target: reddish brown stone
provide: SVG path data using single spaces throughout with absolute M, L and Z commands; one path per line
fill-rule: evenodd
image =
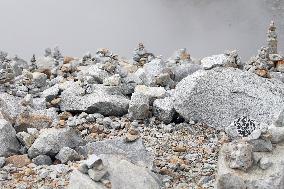
M 17 167 L 20 168 L 25 166 L 31 163 L 31 161 L 28 157 L 27 155 L 15 155 L 11 156 L 7 158 L 6 158 L 5 162 L 6 160 L 6 165 L 11 164 L 12 164 Z

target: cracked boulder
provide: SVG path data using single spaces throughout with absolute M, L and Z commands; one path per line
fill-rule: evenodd
M 245 116 L 252 120 L 259 122 L 262 122 L 269 125 L 274 122 L 282 111 L 284 103 L 284 87 L 283 83 L 273 79 L 262 78 L 252 73 L 232 68 L 214 68 L 216 69 L 198 71 L 182 80 L 176 87 L 174 107 L 177 112 L 183 117 L 188 120 L 193 119 L 207 124 L 212 127 L 220 129 L 225 128 L 236 119 Z

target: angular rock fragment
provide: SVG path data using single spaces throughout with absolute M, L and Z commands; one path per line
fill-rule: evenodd
M 149 102 L 151 106 L 152 105 L 154 101 L 155 100 L 157 99 L 166 97 L 166 90 L 162 87 L 148 87 L 144 85 L 137 85 L 135 89 L 135 93 L 140 93 L 145 95 L 149 98 Z
M 60 160 L 60 162 L 64 164 L 68 162 L 69 161 L 75 161 L 80 160 L 80 156 L 79 155 L 76 151 L 71 148 L 67 147 L 63 147 L 55 157 L 56 157 L 56 159 Z
M 252 161 L 252 150 L 253 150 L 251 145 L 247 143 L 242 142 L 238 143 L 234 142 L 236 143 L 229 143 L 228 148 L 228 157 L 229 167 L 233 169 L 239 169 L 245 171 L 251 167 L 253 162 Z
M 68 189 L 76 189 L 80 188 L 89 189 L 108 189 L 103 184 L 99 182 L 95 182 L 87 175 L 80 172 L 76 170 L 73 170 L 70 176 L 70 180 L 69 182 Z
M 20 149 L 20 145 L 18 141 L 16 136 L 16 132 L 14 128 L 12 127 L 10 123 L 3 119 L 0 119 L 0 156 L 8 157 L 9 156 L 18 153 Z
M 78 112 L 96 113 L 100 113 L 106 116 L 110 116 L 111 115 L 115 116 L 119 116 L 123 115 L 127 113 L 129 104 L 129 100 L 125 97 L 122 95 L 116 94 L 112 94 L 109 92 L 101 90 L 95 90 L 93 93 L 84 95 L 80 94 L 82 90 L 83 89 L 75 84 L 71 89 L 66 90 L 62 92 L 61 96 L 60 107 L 61 111 Z
M 163 99 L 156 99 L 153 104 L 153 110 L 154 116 L 155 116 L 160 120 L 162 121 L 166 124 L 170 123 L 173 120 L 175 112 L 174 107 L 174 103 L 172 98 L 171 97 L 167 97 Z
M 145 95 L 140 93 L 133 93 L 131 97 L 131 102 L 130 100 L 128 112 L 131 118 L 134 119 L 144 119 L 148 117 L 149 115 L 149 100 L 148 96 Z
M 153 154 L 147 151 L 142 141 L 142 139 L 139 139 L 134 142 L 129 143 L 125 143 L 123 138 L 116 138 L 116 139 L 100 141 L 96 142 L 88 143 L 87 145 L 83 146 L 80 147 L 79 151 L 82 155 L 87 156 L 87 154 L 95 154 L 99 156 L 99 155 L 104 154 L 110 154 L 112 155 L 119 154 L 135 164 L 140 165 L 151 168 L 153 167 Z
M 82 139 L 75 130 L 67 127 L 66 128 L 56 129 L 54 128 L 44 129 L 39 136 L 35 141 L 31 147 L 29 148 L 28 153 L 29 157 L 33 158 L 39 155 L 44 155 L 55 156 L 63 147 L 67 147 L 74 148 L 84 143 Z
M 32 159 L 32 162 L 37 165 L 51 165 L 52 163 L 52 161 L 50 157 L 46 155 L 38 155 L 38 156 Z

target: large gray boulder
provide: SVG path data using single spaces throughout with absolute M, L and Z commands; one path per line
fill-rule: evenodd
M 7 157 L 14 154 L 18 153 L 20 149 L 20 145 L 18 139 L 17 141 L 16 133 L 15 129 L 12 127 L 10 123 L 3 119 L 0 119 L 0 156 L 4 156 Z
M 62 128 L 58 129 L 55 128 L 43 129 L 41 133 L 30 148 L 29 147 L 28 153 L 29 157 L 33 158 L 39 155 L 45 155 L 54 156 L 64 147 L 74 148 L 84 144 L 83 140 L 76 131 L 71 128 L 67 127 L 66 128 Z
M 205 123 L 212 127 L 221 129 L 229 125 L 236 119 L 245 116 L 258 122 L 262 122 L 269 125 L 275 121 L 283 109 L 284 101 L 284 87 L 283 83 L 273 79 L 262 78 L 252 73 L 232 68 L 216 68 L 208 71 L 202 70 L 198 71 L 191 75 L 185 78 L 177 85 L 175 95 L 175 101 L 174 106 L 177 112 L 187 120 L 191 119 L 200 121 Z
M 128 113 L 129 100 L 118 91 L 111 91 L 111 89 L 107 90 L 100 90 L 98 86 L 94 86 L 94 92 L 90 94 L 81 94 L 85 91 L 79 86 L 77 86 L 74 82 L 74 86 L 69 89 L 64 90 L 61 94 L 61 98 L 60 107 L 61 111 L 66 111 L 94 113 L 100 113 L 106 116 L 120 116 Z

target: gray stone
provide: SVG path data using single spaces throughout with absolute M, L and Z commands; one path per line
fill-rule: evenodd
M 218 184 L 223 182 L 228 183 L 233 183 L 227 186 L 222 188 L 230 188 L 242 186 L 242 188 L 249 189 L 261 188 L 262 189 L 283 189 L 284 177 L 284 168 L 283 159 L 284 145 L 278 145 L 273 149 L 273 153 L 261 152 L 254 152 L 254 160 L 256 161 L 254 166 L 246 172 L 239 170 L 231 169 L 228 164 L 227 159 L 227 143 L 220 149 L 219 155 L 217 177 L 217 188 L 219 189 Z M 270 160 L 264 164 L 271 164 L 267 169 L 263 169 L 259 168 L 259 161 L 263 158 Z M 240 182 L 234 182 L 236 181 L 242 181 Z M 268 163 L 271 162 L 272 164 Z
M 28 111 L 23 112 L 19 114 L 16 120 L 15 127 L 15 128 L 17 132 L 26 131 L 28 127 L 29 128 L 35 128 L 39 130 L 45 128 L 47 128 L 58 125 L 59 119 L 57 112 L 55 108 L 50 108 L 48 109 L 37 110 L 35 109 L 28 109 Z
M 88 143 L 87 145 L 83 146 L 80 147 L 79 151 L 82 155 L 87 156 L 87 154 L 95 154 L 99 156 L 99 155 L 104 154 L 119 154 L 127 159 L 133 163 L 139 165 L 151 168 L 153 167 L 153 154 L 152 154 L 146 150 L 144 145 L 142 141 L 142 139 L 139 139 L 134 142 L 129 143 L 125 143 L 123 138 L 115 138 L 117 139 L 107 140 L 101 141 Z
M 260 159 L 259 163 L 259 167 L 264 170 L 265 170 L 272 166 L 273 163 L 267 158 L 264 157 Z
M 37 165 L 51 165 L 52 163 L 52 161 L 50 157 L 46 155 L 38 155 L 38 156 L 32 159 L 32 162 Z
M 247 116 L 252 120 L 265 123 L 269 125 L 278 117 L 278 113 L 282 111 L 284 103 L 284 85 L 278 81 L 259 77 L 252 73 L 232 68 L 214 68 L 216 69 L 205 71 L 198 71 L 182 80 L 176 87 L 175 98 L 175 110 L 183 117 L 187 120 L 193 119 L 207 124 L 212 127 L 221 129 L 226 127 L 236 119 L 243 116 Z
M 253 163 L 252 158 L 253 160 L 252 153 L 252 146 L 249 144 L 244 142 L 240 142 L 236 141 L 228 144 L 228 157 L 229 167 L 233 169 L 239 169 L 245 171 L 251 167 Z
M 88 156 L 87 160 L 86 160 L 82 163 L 85 164 L 88 168 L 89 169 L 95 168 L 96 169 L 101 166 L 103 165 L 102 159 L 96 155 L 94 154 L 92 154 Z
M 269 59 L 272 61 L 279 61 L 284 60 L 284 57 L 279 54 L 269 54 Z
M 48 76 L 43 73 L 37 72 L 33 72 L 32 75 L 33 79 L 32 77 L 32 82 L 34 83 L 35 87 L 41 88 L 39 87 L 45 87 L 46 85 L 47 77 Z
M 110 117 L 106 117 L 102 119 L 104 120 L 102 121 L 104 126 L 106 127 L 110 127 L 111 123 L 112 123 L 112 119 Z
M 111 126 L 112 129 L 116 129 L 116 130 L 121 128 L 121 124 L 118 122 L 112 122 L 110 126 Z
M 148 96 L 144 95 L 145 94 L 135 92 L 135 93 L 132 94 L 130 104 L 129 102 L 129 107 L 128 112 L 131 119 L 144 119 L 148 117 L 149 115 L 149 100 Z
M 155 174 L 153 173 L 148 169 L 144 167 L 138 166 L 127 160 L 128 159 L 121 158 L 121 156 L 106 154 L 108 155 L 101 155 L 102 158 L 107 168 L 108 166 L 109 179 L 112 185 L 112 189 L 122 189 L 120 188 L 129 189 L 134 189 L 132 188 L 141 189 L 147 189 L 145 188 L 157 189 L 161 188 L 161 182 Z
M 10 123 L 3 119 L 0 119 L 0 156 L 8 157 L 9 156 L 18 153 L 20 149 L 20 145 L 17 139 L 15 130 Z
M 87 164 L 81 163 L 78 168 L 79 171 L 85 174 L 89 174 L 88 173 L 89 168 L 88 168 Z
M 0 93 L 0 111 L 6 120 L 13 124 L 14 124 L 18 115 L 21 111 L 22 107 L 20 106 L 19 106 L 21 99 L 21 98 L 10 95 L 6 93 Z
M 105 169 L 101 170 L 99 170 L 89 169 L 88 172 L 89 177 L 93 180 L 97 182 L 99 181 L 106 175 L 107 171 Z
M 33 143 L 35 140 L 36 139 L 35 136 L 32 135 L 28 133 L 24 132 L 18 132 L 16 135 L 21 144 L 28 148 L 30 148 Z
M 0 168 L 2 168 L 5 164 L 5 157 L 0 157 Z
M 271 139 L 270 139 L 272 143 L 279 143 L 284 141 L 284 127 L 276 127 L 273 125 L 269 127 L 269 132 L 271 135 Z
M 119 75 L 117 74 L 111 76 L 107 78 L 106 77 L 103 81 L 103 84 L 106 86 L 117 86 L 121 84 L 121 79 Z
M 48 88 L 42 92 L 42 97 L 46 99 L 46 101 L 50 101 L 54 99 L 59 93 L 59 86 L 60 85 L 56 84 L 53 86 Z
M 226 60 L 228 60 L 228 56 L 225 54 L 220 54 L 218 55 L 213 55 L 209 57 L 206 57 L 201 60 L 201 64 L 205 70 L 211 69 L 219 66 L 223 67 L 230 66 L 228 63 L 230 63 Z
M 284 73 L 278 72 L 270 72 L 270 77 L 274 79 L 278 80 L 282 82 L 284 82 Z
M 218 179 L 217 185 L 217 189 L 247 189 L 246 185 L 244 181 L 244 180 L 239 177 L 236 176 L 229 173 L 221 175 Z
M 8 180 L 9 176 L 8 172 L 3 170 L 2 172 L 0 169 L 0 181 L 3 181 Z
M 284 127 L 284 110 L 282 110 L 278 115 L 277 119 L 274 121 L 273 125 L 277 127 Z
M 68 147 L 64 147 L 62 148 L 61 148 L 59 152 L 56 156 L 56 159 L 60 160 L 63 164 L 67 163 L 69 161 L 75 161 L 80 160 L 80 156 L 79 155 L 74 149 Z
M 106 116 L 120 116 L 126 114 L 128 110 L 129 100 L 125 96 L 116 94 L 112 94 L 108 93 L 105 91 L 95 90 L 94 93 L 83 95 L 79 93 L 83 90 L 82 89 L 74 83 L 75 86 L 73 86 L 69 89 L 62 92 L 61 97 L 60 107 L 61 111 L 74 111 L 78 112 L 79 111 L 89 113 L 98 113 L 102 114 Z
M 43 129 L 41 133 L 30 148 L 29 147 L 28 153 L 29 157 L 33 158 L 39 155 L 45 155 L 54 156 L 59 152 L 61 148 L 66 147 L 74 148 L 84 143 L 82 139 L 76 131 L 68 127 L 64 128 L 56 129 L 55 128 Z
M 105 79 L 111 76 L 108 72 L 102 69 L 97 65 L 92 65 L 88 66 L 80 67 L 81 71 L 78 75 L 80 77 L 85 76 L 89 76 L 93 77 L 95 81 L 101 84 L 103 83 L 104 79 Z
M 69 184 L 67 188 L 70 189 L 108 189 L 100 182 L 95 182 L 87 175 L 80 172 L 76 170 L 73 170 L 70 176 L 70 179 Z
M 175 113 L 174 106 L 173 98 L 169 97 L 167 97 L 163 99 L 156 99 L 153 104 L 153 110 L 154 116 L 155 116 L 160 120 L 164 122 L 165 124 L 169 124 L 173 119 Z
M 187 64 L 183 64 L 175 66 L 172 70 L 173 70 L 174 76 L 174 80 L 178 82 L 182 80 L 184 78 L 190 75 L 199 70 L 203 69 L 203 67 L 201 65 L 192 63 L 185 63 Z
M 158 58 L 154 59 L 150 62 L 145 64 L 143 68 L 144 77 L 141 78 L 144 84 L 148 86 L 155 86 L 156 84 L 156 77 L 163 73 L 167 73 L 168 71 L 167 67 L 166 69 L 166 64 L 162 59 Z
M 166 97 L 166 90 L 162 87 L 148 87 L 144 85 L 139 85 L 135 87 L 135 93 L 140 93 L 145 95 L 148 96 L 150 104 L 151 105 L 153 105 L 154 100 Z
M 251 144 L 253 149 L 252 148 L 253 152 L 270 152 L 274 149 L 273 148 L 272 144 L 270 140 L 260 139 L 256 139 L 252 140 L 249 140 L 248 143 Z

